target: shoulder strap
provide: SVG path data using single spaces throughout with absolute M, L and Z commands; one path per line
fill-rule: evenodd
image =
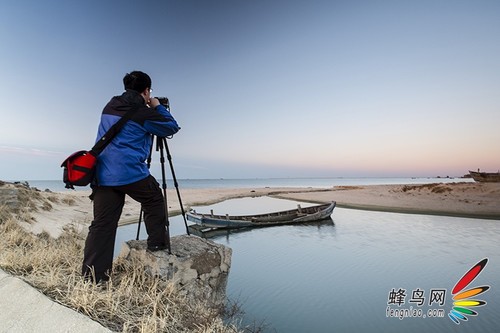
M 91 149 L 91 153 L 95 156 L 99 155 L 107 146 L 119 132 L 123 127 L 127 121 L 131 119 L 133 113 L 138 110 L 140 106 L 135 106 L 127 112 L 101 137 Z

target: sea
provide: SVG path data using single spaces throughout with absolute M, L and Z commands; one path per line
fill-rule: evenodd
M 251 188 L 280 187 L 299 187 L 328 188 L 334 186 L 376 185 L 393 184 L 417 184 L 443 182 L 474 182 L 469 178 L 437 177 L 384 177 L 380 178 L 368 177 L 334 177 L 332 178 L 271 178 L 227 179 L 223 178 L 215 179 L 178 179 L 177 182 L 180 189 L 184 188 L 188 189 L 205 188 Z M 41 190 L 50 190 L 56 192 L 89 190 L 89 187 L 77 187 L 73 190 L 65 188 L 65 184 L 60 180 L 9 180 L 14 181 L 27 182 L 31 187 L 35 187 Z M 167 188 L 173 188 L 174 184 L 173 179 L 167 179 Z M 161 179 L 158 179 L 161 185 Z
M 228 302 L 237 304 L 242 311 L 238 321 L 240 327 L 260 332 L 300 333 L 305 332 L 472 332 L 497 332 L 500 325 L 500 221 L 454 217 L 380 212 L 340 208 L 336 207 L 329 220 L 318 223 L 272 227 L 212 235 L 210 240 L 232 248 L 232 259 L 227 288 Z M 299 187 L 327 187 L 343 185 L 411 184 L 472 181 L 459 178 L 294 178 L 290 179 L 231 179 L 179 180 L 179 188 L 204 188 Z M 268 197 L 231 199 L 214 205 L 193 207 L 199 212 L 214 210 L 214 214 L 251 214 L 295 208 L 299 202 Z M 466 298 L 472 300 L 465 307 L 454 304 L 454 286 L 465 276 L 470 277 L 461 291 L 488 287 L 485 292 Z M 136 238 L 138 223 L 119 227 L 115 248 L 115 255 L 119 253 L 123 241 Z M 170 236 L 186 234 L 183 216 L 170 217 Z M 58 191 L 64 186 L 48 181 L 28 181 L 31 186 Z M 139 239 L 145 239 L 147 235 L 143 226 L 139 231 Z M 475 267 L 479 262 L 486 263 L 480 272 Z M 460 312 L 460 308 L 470 309 L 473 315 Z M 475 306 L 474 300 L 482 301 Z

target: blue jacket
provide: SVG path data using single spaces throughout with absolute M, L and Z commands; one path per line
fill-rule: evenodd
M 118 186 L 130 184 L 146 178 L 150 174 L 146 163 L 152 143 L 152 135 L 163 137 L 175 134 L 180 128 L 170 113 L 164 106 L 160 105 L 153 109 L 146 106 L 143 97 L 138 93 L 132 90 L 128 90 L 120 96 L 114 96 L 105 107 L 102 113 L 97 135 L 96 142 L 105 134 L 110 127 L 114 124 L 129 110 L 133 107 L 139 107 L 111 142 L 98 157 L 97 166 L 97 182 L 99 186 Z

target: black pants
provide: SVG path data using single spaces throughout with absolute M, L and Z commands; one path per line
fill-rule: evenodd
M 85 245 L 82 273 L 85 277 L 93 279 L 94 273 L 96 283 L 102 280 L 108 280 L 108 275 L 112 267 L 115 238 L 119 219 L 121 215 L 125 200 L 125 194 L 140 203 L 144 212 L 144 220 L 148 237 L 148 246 L 164 246 L 166 242 L 166 218 L 163 194 L 157 181 L 151 175 L 142 180 L 128 185 L 112 187 L 102 186 L 95 188 L 93 195 L 94 219 L 91 223 Z

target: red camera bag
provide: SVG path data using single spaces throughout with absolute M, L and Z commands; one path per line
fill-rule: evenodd
M 75 188 L 72 186 L 86 186 L 90 184 L 94 178 L 96 165 L 97 161 L 97 157 L 90 151 L 86 151 L 82 150 L 74 153 L 67 158 L 60 166 L 64 168 L 63 175 L 63 181 L 66 185 L 66 188 Z

